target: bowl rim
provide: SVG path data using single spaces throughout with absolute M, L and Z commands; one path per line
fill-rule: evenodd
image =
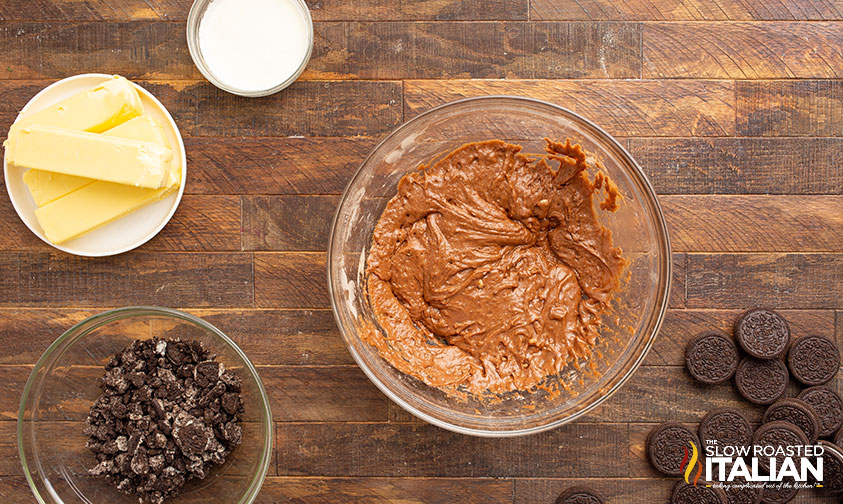
M 257 384 L 263 408 L 263 422 L 269 426 L 264 442 L 261 467 L 252 477 L 245 495 L 236 504 L 252 504 L 257 497 L 263 484 L 272 460 L 272 451 L 274 447 L 274 425 L 269 401 L 265 388 L 256 368 L 238 345 L 227 335 L 210 323 L 198 317 L 182 311 L 158 306 L 141 305 L 116 308 L 94 314 L 75 324 L 60 335 L 45 351 L 37 361 L 25 384 L 19 405 L 16 429 L 18 452 L 25 477 L 32 493 L 40 504 L 62 503 L 62 500 L 48 502 L 39 492 L 35 483 L 35 479 L 30 471 L 25 454 L 23 436 L 24 424 L 28 421 L 24 417 L 30 392 L 34 385 L 39 371 L 45 366 L 55 351 L 71 339 L 80 328 L 95 321 L 102 320 L 99 324 L 92 326 L 91 330 L 115 321 L 140 316 L 158 316 L 190 322 L 214 334 L 231 347 L 243 362 Z
M 406 411 L 424 421 L 449 431 L 473 436 L 498 438 L 522 436 L 550 430 L 578 419 L 605 402 L 631 378 L 643 362 L 656 340 L 668 307 L 672 281 L 672 249 L 665 217 L 656 193 L 650 181 L 639 164 L 615 138 L 595 123 L 572 110 L 548 101 L 522 96 L 496 94 L 457 99 L 431 108 L 404 122 L 390 132 L 371 150 L 350 179 L 336 208 L 332 222 L 327 251 L 327 285 L 334 320 L 348 349 L 358 366 L 377 388 Z M 658 308 L 653 311 L 656 315 L 650 335 L 644 343 L 643 351 L 633 360 L 628 363 L 629 367 L 612 387 L 606 390 L 590 404 L 568 416 L 534 427 L 505 430 L 493 430 L 455 425 L 422 412 L 399 397 L 371 371 L 363 359 L 350 343 L 347 328 L 342 324 L 334 293 L 334 284 L 331 273 L 333 252 L 341 211 L 349 195 L 350 189 L 361 175 L 363 168 L 380 148 L 403 130 L 424 119 L 445 109 L 477 102 L 508 102 L 538 105 L 552 108 L 593 132 L 610 147 L 616 149 L 626 163 L 633 168 L 631 172 L 640 184 L 654 212 L 652 218 L 659 241 L 664 245 L 661 261 L 661 268 L 664 273 L 663 289 L 657 295 Z
M 308 47 L 304 57 L 296 71 L 284 81 L 266 89 L 258 90 L 245 90 L 230 86 L 213 74 L 202 55 L 199 40 L 199 28 L 206 9 L 214 0 L 193 0 L 186 22 L 186 35 L 189 53 L 194 64 L 203 76 L 212 84 L 223 91 L 240 96 L 254 98 L 272 95 L 288 87 L 296 81 L 305 70 L 312 56 L 314 41 L 314 32 L 312 16 L 310 9 L 304 0 L 291 0 L 301 10 L 307 24 L 307 41 Z

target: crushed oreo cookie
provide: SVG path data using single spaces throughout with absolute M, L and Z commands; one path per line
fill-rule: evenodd
M 96 457 L 98 464 L 88 471 L 91 475 L 102 477 L 115 485 L 120 492 L 136 496 L 143 502 L 158 504 L 177 493 L 188 479 L 204 478 L 214 464 L 222 464 L 233 448 L 241 443 L 243 410 L 240 379 L 216 360 L 214 356 L 197 341 L 164 340 L 154 339 L 135 342 L 110 359 L 101 383 L 102 394 L 91 407 L 84 432 L 88 437 L 87 447 Z

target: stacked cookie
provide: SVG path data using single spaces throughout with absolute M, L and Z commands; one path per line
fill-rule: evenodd
M 719 408 L 708 412 L 702 420 L 697 433 L 680 424 L 669 422 L 656 427 L 647 438 L 648 459 L 656 469 L 668 476 L 680 476 L 686 462 L 686 449 L 692 441 L 701 453 L 706 446 L 716 443 L 720 446 L 772 446 L 805 445 L 817 443 L 832 446 L 829 441 L 819 439 L 833 437 L 838 446 L 843 442 L 843 400 L 834 390 L 824 385 L 835 377 L 840 366 L 840 353 L 834 342 L 822 336 L 805 336 L 792 341 L 790 329 L 786 320 L 774 311 L 759 309 L 746 312 L 734 324 L 734 338 L 719 332 L 706 332 L 692 339 L 686 349 L 686 368 L 698 382 L 711 385 L 733 381 L 738 393 L 750 403 L 769 406 L 763 416 L 761 427 L 755 430 L 744 412 L 733 408 Z M 777 504 L 790 502 L 798 493 L 798 489 L 767 487 L 762 489 L 736 484 L 724 489 L 708 487 L 704 484 L 688 485 L 683 481 L 674 487 L 671 503 Z M 825 450 L 823 491 L 843 494 L 843 460 L 837 451 Z M 797 397 L 785 398 L 791 377 L 805 387 Z M 764 460 L 758 460 L 764 470 L 770 469 Z

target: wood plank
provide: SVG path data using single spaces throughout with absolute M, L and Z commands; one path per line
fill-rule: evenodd
M 37 503 L 26 481 L 23 476 L 10 476 L 8 477 L 0 477 L 0 497 L 5 502 L 12 502 L 18 504 Z M 15 474 L 21 473 L 19 469 Z
M 543 477 L 559 475 L 561 470 L 573 477 L 600 474 L 607 477 L 627 475 L 625 459 L 628 442 L 626 424 L 595 424 L 580 422 L 547 432 L 525 437 L 493 439 L 459 435 L 430 425 L 398 424 L 356 424 L 342 423 L 305 424 L 287 423 L 278 424 L 279 475 L 338 476 L 435 477 L 513 477 L 520 476 Z M 574 450 L 572 446 L 590 446 L 590 450 Z
M 307 0 L 313 20 L 323 21 L 338 20 L 355 20 L 378 21 L 409 20 L 526 20 L 528 15 L 528 1 L 524 0 L 416 0 L 397 2 L 389 0 L 360 0 L 353 2 L 338 0 Z
M 182 251 L 241 251 L 241 202 L 238 196 L 198 196 L 188 195 L 183 198 L 171 220 L 154 239 L 145 246 L 143 250 Z
M 224 92 L 206 81 L 137 81 L 154 94 L 173 115 L 184 136 L 378 136 L 392 129 L 402 122 L 402 88 L 399 82 L 349 81 L 330 82 L 312 81 L 295 83 L 283 92 L 265 98 L 243 98 Z M 19 111 L 34 94 L 53 81 L 47 80 L 0 81 L 0 93 L 5 98 L 0 105 L 0 131 L 7 131 Z
M 255 255 L 255 300 L 258 307 L 285 308 L 329 308 L 326 274 L 326 255 L 321 253 L 261 253 Z
M 274 420 L 284 422 L 292 421 L 299 422 L 303 421 L 372 422 L 387 420 L 388 399 L 380 390 L 375 387 L 357 366 L 321 366 L 317 367 L 299 366 L 264 367 L 258 368 L 261 378 L 268 391 Z
M 361 0 L 351 3 L 338 0 L 307 0 L 314 21 L 346 20 L 527 20 L 527 0 L 419 0 L 403 2 L 393 2 L 386 0 Z M 118 4 L 105 0 L 88 0 L 84 2 L 73 0 L 10 0 L 0 7 L 0 21 L 20 20 L 63 21 L 152 21 L 157 20 L 186 21 L 192 0 L 126 0 Z
M 355 365 L 336 327 L 332 312 L 328 310 L 320 310 L 188 310 L 192 313 L 215 325 L 233 339 L 249 357 L 255 365 Z
M 687 269 L 687 307 L 692 308 L 748 308 L 763 305 L 774 308 L 826 309 L 831 308 L 840 308 L 843 283 L 843 254 L 804 254 L 794 253 L 754 254 L 689 254 Z
M 782 81 L 771 81 L 739 81 L 735 83 L 736 105 L 736 131 L 738 135 L 754 136 L 843 136 L 843 81 L 835 80 L 804 80 Z
M 839 193 L 843 187 L 843 139 L 835 138 L 712 138 L 708 139 L 662 138 L 630 138 L 629 150 L 643 168 L 659 194 L 822 194 Z
M 681 308 L 685 306 L 685 300 L 686 290 L 685 286 L 686 276 L 686 254 L 673 254 L 672 261 L 672 274 L 671 289 L 668 304 L 670 308 Z
M 685 350 L 688 340 L 694 336 L 705 331 L 721 331 L 732 335 L 734 323 L 743 310 L 701 310 L 687 309 L 683 310 L 669 309 L 664 322 L 654 345 L 648 354 L 644 364 L 651 366 L 685 366 Z M 781 310 L 781 314 L 787 320 L 793 335 L 797 337 L 812 334 L 817 334 L 833 337 L 835 333 L 835 316 L 832 310 Z
M 376 143 L 378 139 L 368 138 L 193 138 L 185 138 L 189 170 L 186 193 L 211 194 L 341 194 L 353 174 Z
M 526 78 L 632 78 L 641 76 L 641 26 L 634 24 L 600 23 L 569 23 L 503 22 L 499 23 L 451 22 L 403 22 L 345 23 L 316 23 L 315 28 L 315 45 L 312 59 L 303 75 L 304 79 L 357 79 Z
M 0 301 L 0 306 L 98 306 L 102 307 L 129 304 L 146 304 L 182 307 L 243 307 L 253 305 L 253 271 L 251 253 L 156 253 L 139 251 L 106 258 L 84 258 L 56 252 L 11 252 L 0 254 L 0 269 L 7 273 L 0 277 L 0 291 L 7 293 Z
M 406 81 L 404 94 L 406 119 L 412 117 L 434 106 L 461 98 L 494 94 L 525 96 L 557 103 L 589 118 L 614 135 L 623 136 L 721 136 L 734 134 L 734 90 L 732 82 L 687 80 L 677 81 L 646 80 L 638 81 L 614 80 L 581 80 L 503 81 L 497 80 L 467 81 L 459 80 L 446 82 L 432 81 Z M 528 138 L 538 138 L 548 133 L 545 125 L 542 131 L 527 131 Z M 496 132 L 491 128 L 489 135 Z
M 244 250 L 321 251 L 327 249 L 331 225 L 340 198 L 336 196 L 309 196 L 290 195 L 286 196 L 251 196 L 243 198 L 243 237 L 242 244 Z
M 353 365 L 354 361 L 348 352 L 335 326 L 332 313 L 328 310 L 224 310 L 190 309 L 186 311 L 203 319 L 214 325 L 235 341 L 248 356 L 254 365 Z M 9 308 L 0 310 L 0 335 L 26 335 L 26 337 L 9 337 L 4 343 L 4 351 L 0 356 L 0 365 L 33 365 L 55 339 L 75 324 L 98 312 L 98 310 L 41 308 L 29 309 Z M 158 326 L 152 324 L 153 335 Z
M 17 443 L 16 422 L 6 421 L 0 421 L 0 476 L 17 475 L 21 473 L 21 464 L 18 454 Z
M 762 0 L 627 0 L 620 2 L 613 0 L 531 0 L 531 20 L 562 20 L 573 19 L 580 20 L 665 21 L 719 20 L 727 21 L 750 20 L 835 20 L 843 19 L 843 5 L 837 0 L 781 0 L 774 2 Z
M 343 366 L 258 366 L 258 372 L 268 392 L 274 420 L 286 422 L 322 422 L 329 421 L 362 422 L 386 421 L 388 400 L 355 365 Z M 81 396 L 75 392 L 53 397 L 48 409 L 42 410 L 42 421 L 63 421 L 84 422 L 94 398 L 99 394 L 98 383 L 105 370 L 100 366 L 73 367 L 63 374 L 63 379 L 74 386 L 67 391 L 82 391 Z M 15 420 L 24 385 L 32 369 L 28 366 L 0 366 L 0 376 L 5 386 L 0 393 L 0 420 Z
M 800 23 L 796 22 L 762 23 L 707 22 L 703 23 L 668 23 L 646 24 L 643 33 L 644 78 L 718 78 L 741 79 L 796 78 L 839 78 L 843 67 L 843 55 L 834 49 L 843 42 L 843 32 L 838 24 L 826 22 Z
M 0 43 L 5 49 L 0 55 L 1 79 L 28 79 L 59 78 L 79 73 L 79 69 L 95 73 L 117 73 L 131 79 L 186 79 L 202 79 L 201 74 L 192 62 L 185 39 L 185 25 L 181 23 L 157 22 L 131 23 L 109 23 L 105 22 L 75 23 L 8 22 L 0 25 Z
M 0 425 L 5 424 L 5 421 L 16 421 L 21 398 L 24 386 L 32 370 L 32 367 L 18 366 L 0 366 L 0 381 L 3 385 L 0 389 Z
M 468 504 L 512 504 L 513 484 L 511 480 L 451 478 L 318 478 L 269 477 L 265 482 L 256 501 L 257 504 L 284 503 L 296 504 L 341 502 L 349 504 L 367 504 L 386 503 L 417 504 L 447 502 L 456 502 Z
M 520 504 L 553 503 L 560 493 L 569 488 L 576 486 L 585 486 L 593 489 L 610 502 L 628 503 L 649 502 L 666 502 L 670 497 L 670 491 L 675 481 L 659 478 L 603 478 L 598 474 L 588 478 L 567 478 L 563 477 L 551 479 L 514 479 L 514 504 Z
M 801 252 L 843 252 L 843 196 L 802 196 L 722 195 L 708 196 L 673 195 L 660 198 L 669 230 L 673 250 L 687 252 L 772 252 L 797 250 Z
M 706 412 L 717 407 L 735 407 L 743 409 L 752 421 L 760 421 L 764 408 L 751 405 L 739 395 L 731 383 L 713 386 L 700 385 L 681 367 L 647 366 L 639 368 L 630 380 L 613 396 L 587 415 L 586 420 L 603 423 L 610 422 L 670 421 L 689 422 L 698 422 Z
M 45 21 L 98 21 L 102 20 L 123 21 L 178 20 L 185 20 L 191 5 L 191 0 L 126 0 L 118 3 L 108 0 L 88 0 L 81 2 L 74 0 L 9 0 L 0 5 L 0 21 L 40 20 Z
M 632 24 L 603 23 L 451 22 L 315 22 L 314 52 L 302 79 L 366 78 L 371 79 L 482 77 L 562 78 L 567 77 L 639 77 L 641 64 L 641 26 Z M 9 49 L 0 54 L 0 79 L 35 79 L 64 77 L 83 67 L 92 72 L 117 73 L 132 79 L 203 79 L 190 56 L 184 37 L 185 24 L 168 22 L 120 23 L 101 22 L 75 23 L 9 22 L 0 26 L 0 43 Z M 41 57 L 31 58 L 36 51 Z

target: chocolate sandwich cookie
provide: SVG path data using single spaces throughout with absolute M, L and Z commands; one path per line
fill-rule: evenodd
M 735 376 L 735 384 L 740 394 L 749 401 L 756 404 L 771 404 L 781 397 L 786 391 L 789 381 L 789 374 L 787 368 L 781 360 L 761 360 L 750 357 L 744 357 L 738 366 Z
M 822 440 L 817 443 L 824 448 L 823 461 L 823 471 L 822 492 L 835 494 L 843 492 L 843 449 L 827 441 Z
M 571 487 L 561 493 L 555 502 L 555 504 L 604 504 L 605 502 L 601 495 L 592 489 L 584 487 Z
M 737 349 L 732 339 L 727 335 L 717 332 L 706 332 L 697 336 L 690 341 L 686 348 L 686 366 L 690 374 L 697 380 L 706 384 L 718 384 L 729 380 L 734 374 L 740 359 Z
M 804 446 L 811 443 L 803 431 L 798 427 L 786 421 L 772 421 L 761 426 L 755 433 L 753 437 L 753 444 L 760 447 L 772 447 L 773 453 L 780 448 L 786 448 L 790 446 Z M 781 467 L 786 457 L 782 454 L 774 455 L 770 457 L 762 451 L 759 457 L 759 465 L 765 470 L 769 470 L 770 466 L 770 458 L 775 458 L 777 463 L 777 467 Z
M 736 339 L 743 350 L 751 356 L 760 359 L 776 359 L 784 356 L 790 344 L 790 330 L 786 320 L 777 313 L 771 310 L 761 309 L 746 311 L 736 322 L 734 330 Z
M 761 500 L 760 487 L 752 483 L 748 483 L 744 478 L 740 477 L 725 485 L 723 489 L 727 497 L 728 504 L 760 504 Z
M 791 479 L 789 480 L 784 480 L 784 483 L 789 483 L 789 485 L 782 484 L 780 487 L 778 483 L 771 482 L 766 484 L 760 491 L 761 504 L 786 504 L 792 501 L 798 494 L 799 490 L 795 485 L 795 480 Z
M 809 386 L 823 384 L 831 380 L 837 373 L 840 366 L 840 356 L 838 346 L 828 339 L 820 336 L 805 336 L 797 339 L 792 345 L 787 358 L 788 365 L 793 376 L 802 383 Z
M 679 476 L 682 472 L 682 462 L 686 452 L 690 455 L 692 448 L 690 443 L 693 442 L 699 451 L 701 446 L 697 435 L 683 425 L 673 422 L 666 422 L 653 429 L 647 437 L 647 451 L 649 460 L 655 469 L 668 476 Z
M 789 422 L 800 428 L 811 443 L 818 439 L 820 430 L 820 421 L 818 416 L 811 405 L 799 399 L 787 398 L 778 401 L 769 407 L 764 414 L 762 420 L 764 424 L 779 420 Z
M 843 427 L 841 427 L 841 428 L 836 434 L 834 438 L 834 443 L 842 449 L 843 449 Z
M 700 480 L 697 485 L 690 484 L 680 481 L 674 487 L 671 499 L 671 504 L 729 504 L 727 496 L 723 489 L 705 485 L 709 484 Z
M 820 429 L 819 433 L 820 437 L 832 436 L 843 424 L 843 400 L 835 391 L 828 387 L 824 386 L 815 386 L 803 390 L 798 397 L 800 399 L 812 406 L 818 417 L 820 422 Z
M 699 429 L 699 436 L 704 446 L 709 446 L 713 441 L 718 446 L 745 446 L 751 443 L 754 429 L 748 419 L 741 411 L 731 408 L 717 408 L 707 413 L 701 421 Z

